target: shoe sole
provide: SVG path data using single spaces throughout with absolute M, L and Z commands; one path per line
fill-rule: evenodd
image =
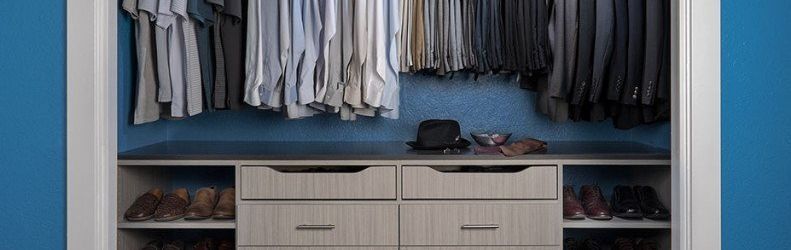
M 612 218 L 612 216 L 587 216 L 587 218 L 595 220 L 611 220 Z
M 625 219 L 639 219 L 643 218 L 643 215 L 639 213 L 623 213 L 621 214 L 614 214 L 615 217 L 617 217 Z
M 159 218 L 154 219 L 155 221 L 160 222 L 167 222 L 176 220 L 180 219 L 184 217 L 183 213 L 182 215 L 173 216 L 169 217 Z
M 207 216 L 193 215 L 187 215 L 183 217 L 185 218 L 183 219 L 188 220 L 203 220 L 211 218 L 211 216 Z
M 578 214 L 580 215 L 564 216 L 564 219 L 575 220 L 580 220 L 585 219 L 586 216 L 583 214 Z
M 660 216 L 645 216 L 645 218 L 653 220 L 667 220 L 671 217 L 668 215 L 662 215 Z
M 212 218 L 214 219 L 225 220 L 235 219 L 235 215 L 214 215 Z
M 153 215 L 148 216 L 139 218 L 130 218 L 126 217 L 125 219 L 128 221 L 136 222 L 145 221 L 149 220 L 155 216 Z

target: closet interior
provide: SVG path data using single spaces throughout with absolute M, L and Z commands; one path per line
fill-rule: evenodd
M 608 249 L 642 244 L 650 249 L 672 249 L 673 204 L 679 202 L 672 185 L 670 105 L 671 77 L 671 11 L 675 0 L 383 0 L 118 0 L 118 156 L 115 209 L 117 250 L 128 250 L 170 246 L 174 249 L 493 249 L 583 249 L 593 244 Z M 404 142 L 415 140 L 422 120 L 451 119 L 460 123 L 459 135 L 473 143 L 469 148 L 457 150 L 414 150 Z M 512 157 L 479 153 L 472 132 L 510 132 L 510 143 L 531 137 L 546 142 L 547 150 Z M 648 197 L 668 210 L 667 217 L 618 216 L 615 209 L 624 198 L 614 190 L 634 190 L 632 207 L 641 208 Z M 583 210 L 581 216 L 566 216 L 566 188 L 572 189 Z M 605 219 L 587 215 L 604 204 L 611 218 Z M 136 203 L 155 214 L 129 216 Z M 218 204 L 232 200 L 232 216 Z M 583 192 L 583 186 L 598 187 L 595 193 Z M 656 195 L 645 194 L 637 187 L 649 187 Z M 604 199 L 597 204 L 591 203 L 591 194 Z M 187 190 L 186 198 L 175 190 Z

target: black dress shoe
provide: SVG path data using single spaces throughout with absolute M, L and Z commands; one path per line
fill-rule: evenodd
M 602 248 L 600 244 L 596 241 L 592 239 L 587 239 L 583 242 L 582 246 L 583 245 L 582 249 L 589 250 L 601 250 Z
M 640 203 L 632 188 L 628 186 L 617 185 L 613 190 L 612 199 L 612 207 L 613 215 L 617 217 L 628 219 L 637 219 L 643 217 L 640 206 Z
M 660 248 L 659 244 L 655 241 L 653 240 L 649 240 L 643 239 L 637 245 L 635 249 L 638 250 L 659 250 Z
M 635 186 L 634 189 L 640 202 L 640 206 L 644 216 L 649 219 L 658 220 L 666 220 L 670 218 L 670 214 L 668 209 L 659 201 L 657 193 L 653 187 L 647 186 Z
M 576 239 L 572 238 L 567 238 L 564 240 L 563 249 L 566 250 L 582 250 L 582 249 L 579 244 L 579 243 Z
M 634 242 L 630 239 L 624 238 L 619 238 L 617 239 L 616 239 L 612 248 L 614 250 L 635 250 L 635 246 Z

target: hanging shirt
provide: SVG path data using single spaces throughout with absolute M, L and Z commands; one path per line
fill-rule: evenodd
M 352 107 L 355 108 L 364 108 L 361 89 L 362 85 L 363 66 L 366 62 L 369 42 L 368 36 L 367 17 L 367 4 L 373 2 L 365 1 L 355 1 L 354 15 L 353 39 L 354 49 L 349 68 L 349 77 L 344 94 L 344 101 Z
M 245 62 L 246 73 L 244 93 L 244 99 L 245 103 L 256 107 L 261 105 L 260 94 L 259 88 L 262 82 L 263 66 L 262 64 L 263 58 L 261 43 L 261 31 L 259 27 L 261 22 L 261 12 L 260 5 L 261 1 L 251 0 L 248 5 L 247 40 Z
M 244 64 L 245 66 L 244 51 L 247 45 L 245 33 L 246 25 L 246 12 L 247 0 L 225 0 L 225 7 L 223 10 L 222 20 L 220 24 L 221 28 L 221 35 L 222 43 L 226 45 L 221 48 L 223 49 L 226 77 L 226 91 L 227 89 L 226 102 L 229 109 L 238 110 L 242 108 L 244 94 L 243 93 L 245 74 Z
M 285 69 L 289 52 L 290 42 L 290 28 L 288 25 L 290 13 L 288 11 L 288 2 L 285 0 L 268 0 L 262 2 L 262 15 L 264 15 L 261 28 L 263 36 L 264 60 L 264 82 L 261 88 L 261 101 L 263 105 L 273 108 L 278 108 L 282 107 L 282 99 L 283 81 L 282 76 Z
M 223 12 L 225 5 L 225 0 L 208 0 L 206 1 L 212 5 L 214 11 L 215 23 L 212 28 L 211 33 L 214 55 L 214 62 L 213 97 L 214 108 L 221 109 L 227 109 L 227 104 L 226 100 L 227 98 L 226 73 L 225 68 L 225 57 L 221 35 L 222 23 L 224 21 Z
M 177 22 L 181 22 L 182 26 L 184 44 L 185 62 L 182 64 L 185 70 L 186 84 L 186 96 L 187 112 L 189 116 L 193 116 L 202 112 L 202 83 L 198 50 L 197 45 L 197 38 L 195 32 L 195 26 L 194 22 L 189 16 L 187 12 L 187 0 L 172 0 L 171 11 L 177 15 Z
M 351 53 L 346 53 L 343 40 L 345 38 L 351 39 L 351 30 L 346 30 L 345 26 L 351 27 L 351 15 L 344 14 L 350 14 L 351 10 L 346 8 L 351 4 L 351 0 L 338 0 L 335 4 L 336 19 L 335 24 L 336 35 L 329 41 L 329 54 L 327 62 L 328 69 L 328 78 L 327 82 L 326 93 L 323 99 L 323 103 L 327 105 L 327 112 L 338 113 L 343 103 L 343 92 L 345 84 L 345 72 L 348 61 L 347 58 L 351 58 Z M 351 46 L 349 46 L 348 50 L 351 50 Z
M 203 97 L 205 105 L 208 111 L 213 111 L 212 99 L 213 83 L 214 77 L 213 72 L 214 68 L 213 51 L 214 46 L 211 42 L 211 30 L 215 21 L 212 7 L 204 0 L 190 0 L 188 3 L 188 12 L 195 22 L 195 29 L 197 37 L 197 45 L 203 90 Z
M 385 82 L 385 74 L 387 70 L 387 55 L 386 44 L 388 43 L 386 22 L 385 1 L 373 1 L 367 5 L 369 30 L 368 35 L 369 39 L 367 57 L 362 80 L 363 100 L 365 103 L 373 108 L 377 108 L 381 106 L 382 95 Z M 368 115 L 371 113 L 367 112 L 364 114 Z
M 156 61 L 157 71 L 158 91 L 157 100 L 160 102 L 172 102 L 172 86 L 169 66 L 168 29 L 158 24 L 159 15 L 162 5 L 166 3 L 169 9 L 170 0 L 160 0 L 158 1 L 141 1 L 142 5 L 141 7 L 148 9 L 154 26 L 154 37 L 156 45 Z
M 401 16 L 398 15 L 397 9 L 399 0 L 386 0 L 387 5 L 385 11 L 387 18 L 386 22 L 387 26 L 386 40 L 387 44 L 387 69 L 385 75 L 385 84 L 382 97 L 382 106 L 380 110 L 381 116 L 392 119 L 398 119 L 399 115 L 400 97 L 399 74 L 398 76 L 399 68 L 398 54 L 400 31 Z
M 157 86 L 155 68 L 154 63 L 155 59 L 153 43 L 151 20 L 151 14 L 155 10 L 156 2 L 146 1 L 142 1 L 138 4 L 143 7 L 139 9 L 137 0 L 126 0 L 122 3 L 123 9 L 130 13 L 131 17 L 137 21 L 135 26 L 137 46 L 138 79 L 137 83 L 136 100 L 133 123 L 136 124 L 141 124 L 155 121 L 159 119 L 160 111 L 160 107 L 156 97 L 157 93 Z
M 317 73 L 315 87 L 315 97 L 316 107 L 320 109 L 324 109 L 323 105 L 325 96 L 326 95 L 329 75 L 329 66 L 330 42 L 336 35 L 337 27 L 336 0 L 324 0 L 319 2 L 320 11 L 321 11 L 320 15 L 322 18 L 322 26 L 323 28 L 320 37 L 320 47 L 319 57 L 317 61 L 316 68 Z
M 164 30 L 165 34 L 164 38 L 166 46 L 166 50 L 160 50 L 160 58 L 166 51 L 167 55 L 166 63 L 170 81 L 171 100 L 170 115 L 178 118 L 186 116 L 186 94 L 185 90 L 186 84 L 184 66 L 185 61 L 184 40 L 182 23 L 177 15 L 171 10 L 172 0 L 159 0 L 157 24 L 157 27 Z M 161 38 L 157 37 L 158 41 Z
M 305 33 L 305 50 L 301 69 L 300 70 L 300 77 L 298 84 L 299 103 L 305 105 L 309 104 L 315 101 L 315 71 L 316 65 L 321 49 L 321 44 L 320 35 L 323 27 L 321 21 L 319 0 L 305 0 L 303 7 L 303 22 Z

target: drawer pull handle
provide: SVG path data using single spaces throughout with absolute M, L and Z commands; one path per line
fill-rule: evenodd
M 498 229 L 500 226 L 497 224 L 467 224 L 461 226 L 461 229 Z
M 296 229 L 301 230 L 331 230 L 335 228 L 335 225 L 330 224 L 328 225 L 298 225 L 296 228 Z

